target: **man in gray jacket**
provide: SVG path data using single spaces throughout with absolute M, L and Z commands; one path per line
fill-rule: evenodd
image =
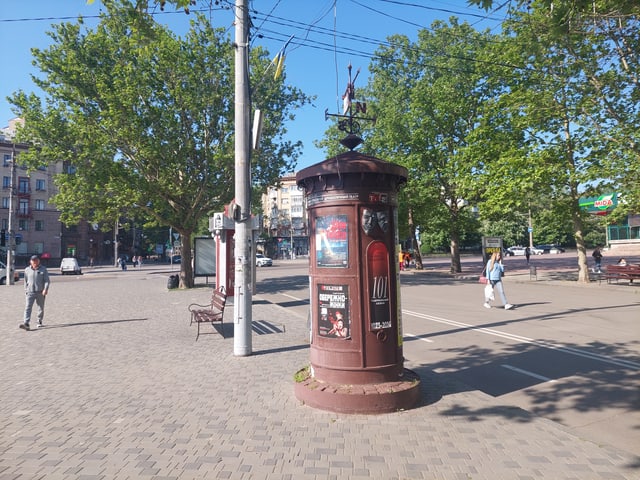
M 45 300 L 50 284 L 49 274 L 46 268 L 40 264 L 40 259 L 37 255 L 33 255 L 30 260 L 30 266 L 25 269 L 24 274 L 24 281 L 26 300 L 24 315 L 24 321 L 19 327 L 27 331 L 30 330 L 30 325 L 31 314 L 34 302 L 38 305 L 38 328 L 42 327 L 43 323 Z

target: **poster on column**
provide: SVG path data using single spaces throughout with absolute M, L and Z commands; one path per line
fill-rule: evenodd
M 371 330 L 377 330 L 387 328 L 391 328 L 390 302 L 389 281 L 390 275 L 389 262 L 390 262 L 388 250 L 384 242 L 380 241 L 374 241 L 369 244 L 367 248 L 367 270 L 369 299 L 370 319 L 370 326 Z
M 319 309 L 318 322 L 318 335 L 323 337 L 338 338 L 348 338 L 350 335 L 350 317 L 348 309 L 348 285 L 343 285 L 318 284 L 318 299 L 317 304 Z
M 320 216 L 316 217 L 316 261 L 318 267 L 345 268 L 348 266 L 348 218 L 346 214 Z

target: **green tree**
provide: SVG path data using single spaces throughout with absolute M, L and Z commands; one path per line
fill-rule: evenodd
M 610 189 L 623 191 L 629 200 L 624 208 L 637 209 L 638 175 L 640 165 L 638 151 L 638 62 L 626 49 L 630 46 L 637 47 L 639 38 L 637 17 L 618 17 L 615 22 L 593 16 L 590 23 L 583 17 L 575 17 L 577 24 L 558 29 L 557 19 L 544 8 L 534 8 L 526 12 L 516 12 L 504 23 L 506 36 L 512 40 L 504 43 L 497 52 L 502 64 L 519 65 L 515 70 L 498 66 L 495 77 L 503 79 L 505 90 L 499 104 L 509 118 L 509 122 L 526 133 L 527 155 L 519 166 L 510 160 L 491 164 L 491 177 L 499 180 L 497 184 L 498 196 L 489 190 L 486 197 L 501 208 L 510 207 L 514 201 L 496 202 L 496 198 L 504 199 L 505 191 L 535 193 L 535 198 L 552 204 L 559 215 L 571 219 L 573 234 L 578 253 L 579 281 L 589 282 L 584 234 L 586 213 L 579 208 L 579 197 Z
M 377 122 L 368 139 L 371 148 L 380 156 L 405 166 L 409 172 L 409 179 L 403 193 L 409 215 L 423 235 L 436 226 L 446 226 L 449 237 L 452 273 L 461 272 L 460 245 L 467 209 L 480 197 L 482 182 L 478 181 L 496 151 L 505 151 L 497 145 L 518 141 L 519 133 L 507 131 L 499 132 L 493 131 L 488 116 L 493 112 L 488 108 L 499 93 L 488 79 L 489 46 L 494 39 L 490 33 L 476 31 L 466 23 L 461 24 L 453 17 L 449 25 L 443 22 L 435 22 L 431 28 L 419 31 L 417 43 L 413 44 L 404 36 L 395 36 L 388 39 L 387 45 L 380 47 L 370 67 L 372 75 L 366 96 L 371 99 L 371 110 L 377 118 Z M 482 137 L 492 139 L 486 142 L 477 141 Z
M 63 160 L 68 168 L 56 180 L 59 190 L 55 200 L 65 222 L 74 223 L 83 218 L 109 225 L 121 216 L 144 217 L 159 225 L 169 225 L 182 236 L 181 287 L 192 287 L 191 238 L 204 217 L 219 209 L 233 198 L 234 154 L 233 97 L 233 47 L 223 30 L 214 30 L 203 16 L 197 16 L 185 38 L 177 37 L 127 0 L 104 1 L 107 12 L 95 30 L 84 29 L 82 21 L 58 25 L 51 34 L 54 44 L 48 50 L 34 50 L 35 62 L 45 76 L 35 81 L 47 95 L 44 99 L 18 91 L 11 99 L 26 123 L 21 135 L 33 145 L 29 153 L 32 164 Z M 254 184 L 264 186 L 272 184 L 284 173 L 293 169 L 301 144 L 284 141 L 283 120 L 292 116 L 292 109 L 308 100 L 303 94 L 266 74 L 269 62 L 267 53 L 256 47 L 252 52 L 250 63 L 254 88 L 252 98 L 255 105 L 264 107 L 265 118 L 260 152 L 252 163 Z

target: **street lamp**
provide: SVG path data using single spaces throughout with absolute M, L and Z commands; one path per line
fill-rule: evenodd
M 16 165 L 15 161 L 16 153 L 15 144 L 13 142 L 10 174 L 9 195 L 8 231 L 7 253 L 6 264 L 7 271 L 6 278 L 6 285 L 9 286 L 14 284 L 14 277 L 12 273 L 14 260 L 12 257 L 13 251 L 15 244 L 15 236 L 13 230 L 13 213 L 14 191 L 14 181 Z

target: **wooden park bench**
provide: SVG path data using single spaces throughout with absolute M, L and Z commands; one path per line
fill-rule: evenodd
M 640 265 L 628 265 L 624 266 L 616 265 L 607 265 L 605 271 L 604 278 L 606 278 L 608 283 L 615 279 L 616 281 L 621 280 L 628 280 L 631 284 L 634 279 L 640 280 Z
M 227 296 L 223 286 L 218 289 L 213 289 L 210 305 L 190 304 L 188 308 L 191 315 L 191 320 L 190 324 L 197 323 L 198 329 L 197 331 L 196 342 L 200 334 L 200 323 L 211 323 L 212 327 L 213 327 L 214 322 L 220 322 L 222 336 L 225 339 L 223 319 Z

